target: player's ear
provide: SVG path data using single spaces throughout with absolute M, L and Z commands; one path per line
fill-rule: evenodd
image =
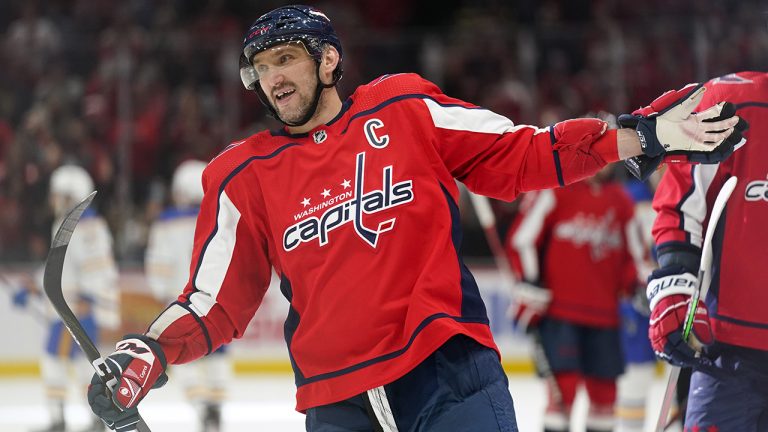
M 339 53 L 335 47 L 329 44 L 326 44 L 323 49 L 320 65 L 320 74 L 323 84 L 330 84 L 333 80 L 333 71 L 335 70 L 341 59 Z

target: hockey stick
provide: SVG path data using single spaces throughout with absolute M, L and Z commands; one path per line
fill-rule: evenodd
M 683 341 L 688 342 L 693 323 L 696 307 L 700 298 L 706 298 L 711 282 L 710 268 L 713 260 L 712 241 L 716 227 L 727 202 L 738 181 L 736 177 L 732 176 L 724 183 L 715 200 L 711 212 L 702 246 L 702 254 L 699 269 L 697 286 L 694 290 L 687 312 L 683 330 Z M 675 392 L 681 367 L 673 366 L 670 373 L 655 431 L 662 432 L 668 427 L 668 418 Z
M 43 286 L 46 295 L 67 329 L 86 356 L 107 388 L 111 391 L 117 383 L 116 379 L 106 366 L 98 350 L 66 302 L 62 292 L 61 279 L 66 251 L 75 228 L 82 214 L 94 198 L 96 192 L 94 191 L 70 211 L 63 220 L 54 237 L 45 265 Z M 138 413 L 138 422 L 132 426 L 136 429 L 121 429 L 121 432 L 129 432 L 134 430 L 140 432 L 149 432 L 151 431 Z
M 496 219 L 487 197 L 469 191 L 471 203 L 481 225 L 499 271 L 505 284 L 509 287 L 514 294 L 516 279 L 508 261 L 506 253 L 499 237 L 496 225 Z M 543 347 L 540 333 L 536 327 L 530 327 L 529 332 L 533 341 L 533 356 L 538 372 L 545 381 L 550 390 L 555 404 L 564 409 L 564 404 L 560 390 Z

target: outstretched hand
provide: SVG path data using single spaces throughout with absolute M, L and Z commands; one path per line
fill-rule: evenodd
M 679 90 L 668 91 L 647 106 L 631 113 L 619 115 L 618 122 L 621 126 L 635 129 L 644 155 L 628 159 L 625 164 L 632 174 L 641 179 L 647 178 L 663 160 L 670 162 L 707 163 L 718 163 L 730 156 L 737 147 L 743 143 L 743 132 L 749 128 L 747 122 L 737 116 L 735 106 L 729 102 L 720 102 L 698 113 L 692 113 L 701 101 L 706 88 L 699 84 L 691 84 Z

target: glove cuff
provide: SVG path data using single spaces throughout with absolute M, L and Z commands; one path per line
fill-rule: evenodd
M 670 247 L 666 245 L 659 245 L 658 252 L 658 256 L 657 260 L 660 268 L 664 269 L 671 268 L 682 268 L 687 273 L 697 274 L 701 258 L 701 250 L 689 245 L 684 249 L 680 247 Z
M 673 295 L 684 295 L 689 297 L 693 295 L 695 289 L 698 284 L 698 278 L 691 273 L 673 274 L 658 274 L 664 273 L 666 269 L 660 272 L 657 270 L 651 276 L 647 286 L 646 293 L 651 311 L 653 311 L 655 307 L 661 299 Z
M 655 120 L 644 119 L 642 116 L 630 114 L 623 114 L 618 117 L 617 122 L 621 128 L 631 128 L 636 130 L 644 155 L 636 156 L 625 159 L 623 163 L 627 169 L 633 176 L 642 181 L 647 180 L 656 170 L 662 162 L 664 157 L 664 151 L 660 148 L 652 153 L 656 155 L 651 154 L 652 152 L 648 151 L 648 143 L 645 136 L 655 136 L 653 135 L 639 131 L 649 128 L 646 122 L 653 121 L 655 126 Z M 658 144 L 655 145 L 660 146 L 657 141 L 653 140 Z
M 639 180 L 644 181 L 648 179 L 657 169 L 663 160 L 663 154 L 655 157 L 650 157 L 646 155 L 641 155 L 628 158 L 623 161 L 626 168 L 633 176 Z
M 152 351 L 155 356 L 159 361 L 162 368 L 164 372 L 167 368 L 167 360 L 164 352 L 160 344 L 156 340 L 152 339 L 145 335 L 139 334 L 127 334 L 123 336 L 123 340 L 128 339 L 136 339 L 140 340 L 146 344 Z

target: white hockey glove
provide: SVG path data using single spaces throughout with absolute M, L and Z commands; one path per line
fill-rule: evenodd
M 701 100 L 706 89 L 702 84 L 691 84 L 679 90 L 666 92 L 649 105 L 630 114 L 621 114 L 618 119 L 619 126 L 634 128 L 638 135 L 644 155 L 626 159 L 625 165 L 633 175 L 642 180 L 650 176 L 665 158 L 671 162 L 703 163 L 708 164 L 718 163 L 727 158 L 743 140 L 742 134 L 748 127 L 747 122 L 737 116 L 735 106 L 728 102 L 720 102 L 699 113 L 692 113 Z
M 513 320 L 515 327 L 524 332 L 537 325 L 543 316 L 552 300 L 552 295 L 550 290 L 536 285 L 524 282 L 517 282 L 512 292 L 513 302 L 510 306 L 507 314 Z

